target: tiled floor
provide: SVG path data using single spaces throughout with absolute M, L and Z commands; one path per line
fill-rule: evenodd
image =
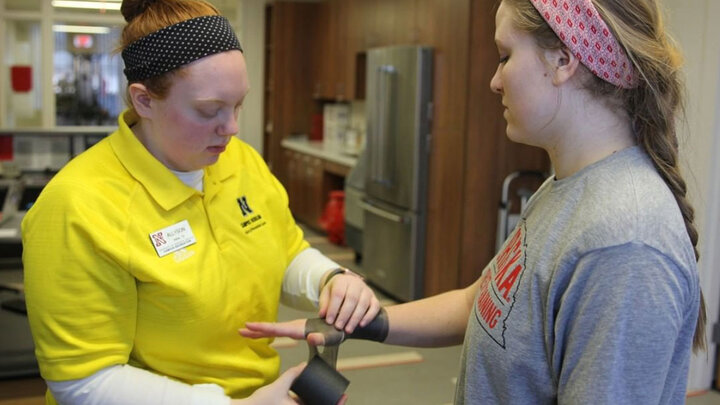
M 421 405 L 443 405 L 452 403 L 460 356 L 460 346 L 437 349 L 417 349 L 383 345 L 371 342 L 349 340 L 341 345 L 337 367 L 351 382 L 347 392 L 349 405 L 402 405 L 406 404 Z M 38 377 L 18 380 L 0 380 L 0 405 L 39 405 L 44 403 L 43 395 L 44 384 Z M 342 265 L 360 272 L 361 268 L 354 261 L 354 255 L 349 249 L 332 245 L 323 237 L 308 231 L 307 238 L 317 248 Z M 286 339 L 277 339 L 275 345 L 281 356 L 283 370 L 308 359 L 307 345 Z M 687 400 L 687 405 L 720 405 L 720 393 L 711 391 L 704 394 L 691 397 Z M 311 312 L 304 312 L 281 306 L 279 320 L 288 320 L 317 316 Z M 379 297 L 388 305 L 393 302 L 378 292 Z

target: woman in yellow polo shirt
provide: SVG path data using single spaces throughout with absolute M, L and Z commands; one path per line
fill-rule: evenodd
M 211 5 L 202 1 L 166 0 L 150 1 L 124 0 L 121 11 L 128 22 L 121 37 L 130 106 L 120 117 L 118 130 L 70 162 L 50 182 L 23 221 L 24 263 L 28 313 L 42 376 L 48 382 L 48 403 L 163 404 L 294 403 L 287 389 L 303 367 L 294 367 L 272 384 L 278 375 L 279 358 L 267 339 L 255 341 L 236 334 L 247 320 L 275 320 L 280 300 L 296 307 L 317 307 L 326 321 L 349 332 L 370 322 L 379 311 L 379 302 L 360 277 L 336 270 L 339 266 L 308 245 L 289 212 L 286 192 L 257 153 L 237 138 L 237 114 L 250 87 L 243 52 L 227 20 Z

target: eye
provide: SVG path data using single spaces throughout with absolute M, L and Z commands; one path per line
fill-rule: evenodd
M 499 60 L 499 64 L 501 64 L 506 63 L 509 58 L 509 56 L 502 56 Z
M 202 117 L 210 119 L 216 117 L 219 111 L 219 109 L 198 109 L 199 113 Z

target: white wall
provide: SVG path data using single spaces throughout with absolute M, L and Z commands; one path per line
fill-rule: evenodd
M 250 84 L 250 90 L 243 104 L 239 119 L 240 126 L 239 137 L 245 141 L 259 152 L 263 154 L 263 109 L 264 81 L 265 31 L 264 27 L 265 19 L 265 6 L 268 0 L 241 0 L 238 5 L 238 19 L 240 26 L 239 39 L 243 48 L 247 66 Z
M 715 353 L 715 346 L 711 341 L 713 326 L 718 319 L 720 280 L 717 270 L 720 264 L 720 179 L 717 175 L 720 171 L 720 165 L 717 161 L 720 151 L 720 25 L 716 24 L 720 16 L 720 2 L 716 0 L 664 0 L 669 16 L 668 25 L 684 52 L 687 90 L 687 123 L 681 128 L 680 139 L 683 162 L 690 197 L 696 208 L 696 222 L 700 235 L 700 274 L 708 311 L 708 341 L 711 347 L 708 352 L 692 359 L 688 390 L 692 391 L 710 388 L 713 377 Z

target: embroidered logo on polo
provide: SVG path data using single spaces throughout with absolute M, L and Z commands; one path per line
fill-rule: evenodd
M 253 211 L 248 204 L 246 196 L 243 196 L 239 198 L 238 197 L 237 201 L 240 207 L 243 216 L 245 217 L 250 214 L 254 212 Z
M 251 208 L 245 195 L 244 195 L 237 199 L 243 218 L 241 226 L 247 235 L 254 231 L 267 224 L 266 223 L 261 214 L 255 214 L 253 209 Z
M 504 349 L 505 341 L 506 321 L 515 302 L 515 297 L 520 281 L 525 270 L 525 220 L 521 221 L 510 236 L 500 252 L 490 263 L 481 276 L 479 290 L 474 308 L 474 314 L 480 325 L 495 342 Z

